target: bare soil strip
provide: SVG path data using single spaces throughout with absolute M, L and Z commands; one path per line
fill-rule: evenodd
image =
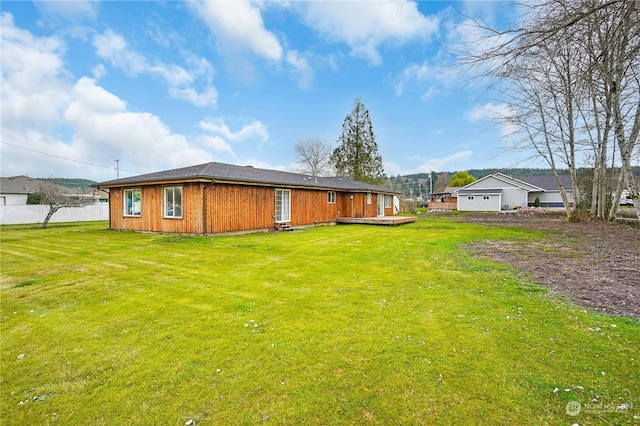
M 464 221 L 489 225 L 511 226 L 550 231 L 547 239 L 531 244 L 525 244 L 507 241 L 488 241 L 468 246 L 478 257 L 511 265 L 522 271 L 533 275 L 534 281 L 564 295 L 583 307 L 610 314 L 640 319 L 640 230 L 631 226 L 600 222 L 571 223 L 559 215 L 526 213 L 522 214 L 479 214 L 466 217 Z

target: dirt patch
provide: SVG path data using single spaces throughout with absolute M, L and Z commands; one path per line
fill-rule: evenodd
M 509 241 L 488 241 L 468 246 L 478 257 L 512 265 L 520 270 L 533 274 L 534 281 L 564 295 L 583 307 L 610 314 L 640 319 L 640 229 L 632 226 L 600 222 L 570 223 L 561 215 L 528 212 L 507 214 L 474 214 L 461 216 L 462 221 L 488 225 L 513 226 L 541 230 L 548 230 L 547 237 L 534 243 L 525 243 Z

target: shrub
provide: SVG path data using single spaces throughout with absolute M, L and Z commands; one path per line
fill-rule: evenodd
M 417 214 L 417 202 L 413 201 L 400 200 L 400 213 L 403 214 L 413 214 L 413 215 Z

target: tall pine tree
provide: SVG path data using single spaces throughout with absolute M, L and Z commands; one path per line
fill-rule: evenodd
M 379 185 L 386 180 L 381 159 L 378 150 L 369 113 L 358 96 L 354 102 L 354 110 L 346 116 L 342 126 L 342 132 L 338 140 L 339 146 L 332 152 L 331 159 L 339 176 L 347 177 L 357 181 Z

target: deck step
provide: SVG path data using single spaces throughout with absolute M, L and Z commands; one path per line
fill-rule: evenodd
M 284 232 L 288 232 L 293 231 L 293 229 L 290 225 L 286 224 L 278 224 L 277 227 L 278 231 Z

